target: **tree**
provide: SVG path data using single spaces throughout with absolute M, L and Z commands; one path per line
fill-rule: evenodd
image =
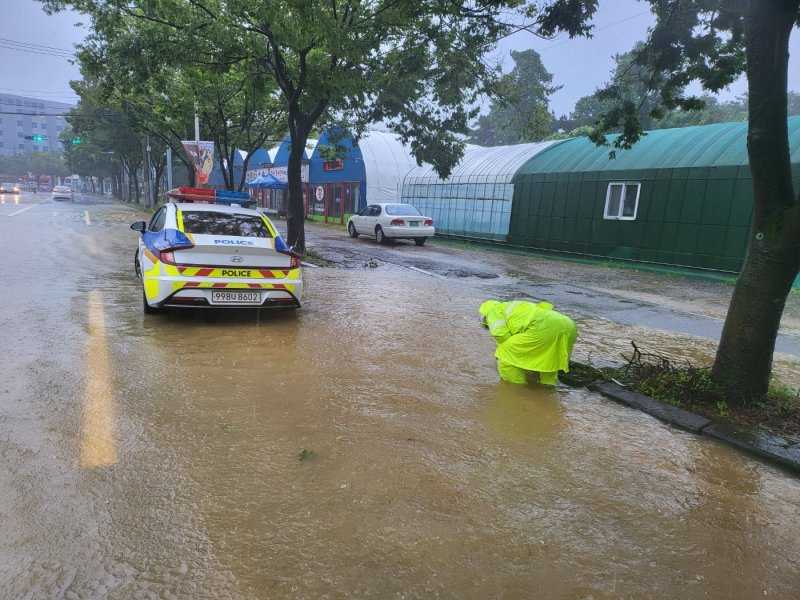
M 603 125 L 607 115 L 612 115 L 616 105 L 623 103 L 629 103 L 635 107 L 635 116 L 638 121 L 638 127 L 642 130 L 648 130 L 662 128 L 660 124 L 668 112 L 664 106 L 658 91 L 649 89 L 648 84 L 651 78 L 648 68 L 636 62 L 637 56 L 645 50 L 645 44 L 639 41 L 631 51 L 614 55 L 615 65 L 610 82 L 605 88 L 577 100 L 573 113 L 568 117 L 561 117 L 556 123 L 557 127 L 568 132 L 584 126 L 603 127 L 614 132 L 613 124 Z M 691 113 L 696 120 L 702 120 L 696 113 Z
M 97 29 L 82 47 L 79 56 L 82 65 L 96 81 L 101 82 L 109 97 L 115 97 L 138 131 L 170 147 L 178 158 L 194 173 L 194 167 L 182 147 L 182 140 L 194 139 L 193 116 L 200 115 L 201 138 L 214 140 L 216 155 L 227 189 L 243 188 L 249 155 L 265 144 L 282 139 L 285 134 L 284 116 L 276 99 L 275 86 L 250 59 L 245 58 L 236 37 L 208 47 L 215 53 L 226 52 L 210 64 L 186 52 L 186 44 L 176 43 L 173 30 L 160 23 L 123 14 L 122 18 L 107 23 L 101 15 L 97 19 Z M 246 151 L 244 168 L 235 181 L 234 175 L 234 156 L 237 149 Z
M 42 175 L 48 175 L 54 179 L 57 177 L 65 177 L 69 175 L 69 171 L 58 152 L 29 152 L 22 156 L 22 163 L 26 171 L 32 173 L 37 183 Z
M 279 142 L 285 135 L 285 115 L 268 85 L 269 81 L 250 61 L 243 61 L 231 66 L 227 72 L 209 77 L 205 76 L 193 69 L 183 69 L 184 76 L 189 71 L 193 73 L 188 84 L 193 86 L 197 98 L 199 110 L 215 144 L 218 161 L 227 189 L 243 190 L 250 156 L 259 148 Z M 245 152 L 241 171 L 237 179 L 234 172 L 235 153 L 240 150 Z
M 71 131 L 87 144 L 88 152 L 95 151 L 99 161 L 101 156 L 108 156 L 118 172 L 115 178 L 118 184 L 114 186 L 126 200 L 139 200 L 140 194 L 137 174 L 143 162 L 141 147 L 141 138 L 118 104 L 105 96 L 103 88 L 90 81 L 71 82 L 71 86 L 80 99 L 77 107 L 70 112 L 67 118 Z M 122 185 L 127 179 L 127 187 Z M 76 150 L 80 154 L 84 150 Z
M 553 119 L 549 110 L 549 96 L 562 87 L 552 85 L 553 77 L 545 68 L 538 53 L 533 50 L 527 50 L 522 52 L 512 51 L 511 56 L 515 65 L 509 73 L 500 78 L 492 92 L 498 99 L 491 103 L 488 114 L 480 117 L 477 123 L 477 127 L 471 134 L 470 141 L 478 144 L 487 146 L 541 141 L 551 133 Z
M 319 4 L 303 0 L 166 0 L 116 0 L 99 3 L 92 0 L 41 0 L 49 11 L 70 7 L 91 16 L 94 30 L 105 37 L 130 26 L 134 18 L 170 33 L 161 40 L 183 49 L 182 62 L 205 66 L 216 73 L 239 61 L 251 60 L 274 82 L 283 105 L 291 141 L 289 164 L 288 242 L 304 252 L 303 203 L 300 165 L 310 132 L 328 119 L 347 124 L 358 137 L 368 123 L 379 122 L 402 137 L 419 161 L 430 162 L 445 177 L 463 154 L 463 143 L 458 136 L 467 132 L 469 120 L 475 116 L 474 101 L 495 74 L 481 59 L 510 27 L 502 20 L 508 10 L 522 5 L 521 0 L 417 0 L 411 3 L 394 0 L 333 0 Z
M 731 84 L 740 74 L 746 74 L 748 85 L 748 153 L 754 193 L 753 219 L 748 248 L 734 291 L 711 373 L 733 402 L 743 402 L 764 396 L 768 389 L 775 343 L 786 299 L 800 268 L 800 204 L 792 180 L 787 118 L 788 46 L 791 31 L 798 26 L 799 0 L 647 0 L 657 21 L 645 45 L 634 57 L 634 63 L 646 69 L 648 90 L 657 90 L 666 109 L 695 110 L 704 106 L 701 98 L 685 94 L 687 84 L 696 81 L 713 94 Z M 589 34 L 589 21 L 599 5 L 595 0 L 551 0 L 532 13 L 543 35 L 563 31 L 572 36 Z M 622 131 L 612 144 L 616 148 L 630 147 L 641 135 L 637 103 L 624 98 L 611 83 L 601 94 L 616 101 L 614 107 L 606 113 L 592 136 L 598 143 L 606 143 L 605 133 L 615 126 Z

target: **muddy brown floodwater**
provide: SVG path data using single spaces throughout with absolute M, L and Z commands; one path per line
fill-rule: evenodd
M 436 277 L 388 263 L 344 269 L 306 268 L 304 307 L 295 313 L 177 313 L 143 317 L 131 261 L 136 235 L 126 228 L 140 214 L 112 203 L 69 207 L 45 203 L 12 218 L 0 211 L 0 267 L 4 275 L 0 337 L 6 358 L 0 365 L 0 598 L 551 598 L 793 598 L 800 587 L 800 479 L 721 444 L 676 429 L 585 390 L 499 383 L 492 359 L 493 341 L 477 324 L 476 308 L 484 298 L 516 289 L 508 278 Z M 597 318 L 564 296 L 559 303 L 576 318 L 580 334 L 575 357 L 606 357 L 625 347 L 638 327 L 662 348 L 708 356 L 710 341 Z M 60 275 L 55 279 L 30 276 L 44 264 Z

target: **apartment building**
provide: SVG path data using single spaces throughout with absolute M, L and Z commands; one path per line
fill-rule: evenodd
M 60 134 L 68 126 L 64 117 L 75 105 L 29 97 L 0 93 L 0 154 L 5 155 L 24 154 L 30 152 L 38 152 L 63 151 L 63 146 L 60 140 Z M 42 140 L 30 139 L 40 135 Z

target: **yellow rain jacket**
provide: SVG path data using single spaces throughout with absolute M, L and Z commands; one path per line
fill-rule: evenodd
M 545 302 L 535 303 L 524 301 L 517 301 L 502 303 L 495 301 L 485 301 L 479 309 L 481 321 L 488 329 L 497 342 L 496 357 L 501 378 L 518 383 L 526 383 L 524 371 L 539 371 L 541 382 L 548 385 L 557 385 L 557 371 L 568 372 L 570 358 L 577 335 L 577 328 L 570 318 L 555 311 L 551 304 Z

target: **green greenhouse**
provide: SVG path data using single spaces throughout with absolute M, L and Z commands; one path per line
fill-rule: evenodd
M 676 267 L 738 273 L 745 255 L 752 214 L 752 183 L 746 146 L 747 122 L 738 122 L 651 131 L 629 150 L 618 150 L 614 159 L 609 158 L 609 148 L 598 148 L 586 138 L 575 138 L 552 146 L 530 158 L 516 173 L 507 243 L 532 249 L 590 257 L 637 261 Z M 800 116 L 789 118 L 789 135 L 793 170 L 797 184 L 800 173 Z

